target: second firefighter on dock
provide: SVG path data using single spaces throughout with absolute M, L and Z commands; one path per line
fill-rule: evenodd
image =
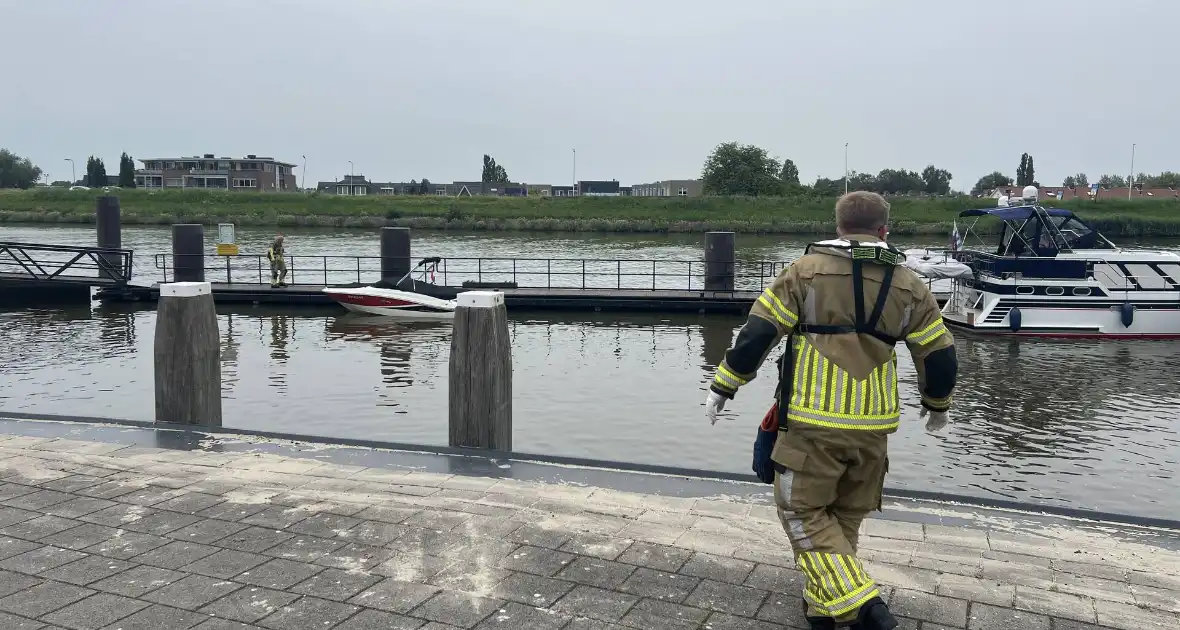
M 810 244 L 804 255 L 779 274 L 753 305 L 748 318 L 715 374 L 706 403 L 706 412 L 712 423 L 741 387 L 749 383 L 774 347 L 785 338 L 787 347 L 779 365 L 779 385 L 773 406 L 760 427 L 754 450 L 754 469 L 761 481 L 772 484 L 780 521 L 790 540 L 798 566 L 807 579 L 803 595 L 807 605 L 807 620 L 813 630 L 850 626 L 855 630 L 891 630 L 899 625 L 880 596 L 880 590 L 856 557 L 859 527 L 869 512 L 881 509 L 883 484 L 888 469 L 887 436 L 898 429 L 900 413 L 895 345 L 904 339 L 917 369 L 922 411 L 931 429 L 945 425 L 958 372 L 953 336 L 944 326 L 938 305 L 923 280 L 902 265 L 905 256 L 886 243 L 889 204 L 876 193 L 854 192 L 842 196 L 835 206 L 838 238 Z
M 267 257 L 270 265 L 271 275 L 271 287 L 287 287 L 285 280 L 287 273 L 284 251 L 284 238 L 281 234 L 276 236 L 272 244 L 267 252 Z

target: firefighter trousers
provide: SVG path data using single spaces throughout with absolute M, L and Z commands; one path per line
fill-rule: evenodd
M 888 467 L 887 436 L 879 433 L 825 428 L 790 422 L 788 428 L 777 437 L 773 458 L 779 465 L 774 484 L 774 494 L 779 518 L 792 544 L 797 565 L 807 579 L 804 591 L 809 616 L 831 617 L 840 622 L 854 620 L 863 604 L 879 595 L 879 589 L 856 557 L 859 527 L 868 513 L 880 509 L 882 487 Z
M 284 281 L 287 274 L 287 268 L 285 262 L 285 258 L 282 256 L 278 256 L 270 259 L 271 275 L 271 282 L 272 286 L 276 286 Z

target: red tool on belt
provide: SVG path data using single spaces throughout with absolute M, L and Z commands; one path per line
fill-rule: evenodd
M 767 412 L 762 421 L 760 427 L 761 431 L 777 431 L 778 427 L 778 405 L 776 401 Z

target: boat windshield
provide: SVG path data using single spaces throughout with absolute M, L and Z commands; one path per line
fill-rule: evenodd
M 1005 222 L 996 254 L 1003 256 L 1030 256 L 1053 257 L 1060 251 L 1067 251 L 1077 249 L 1115 249 L 1115 246 L 1086 224 L 1073 216 L 1047 216 L 1048 225 L 1036 216 L 1031 216 L 1021 220 L 1011 220 Z
M 1114 249 L 1113 245 L 1094 230 L 1074 217 L 1051 216 L 1050 219 L 1065 240 L 1065 244 L 1071 249 Z

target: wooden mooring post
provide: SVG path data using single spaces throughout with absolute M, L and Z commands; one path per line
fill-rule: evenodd
M 398 227 L 382 227 L 380 241 L 380 256 L 381 278 L 385 280 L 397 281 L 412 269 L 411 251 L 411 235 L 410 228 Z
M 121 215 L 120 202 L 118 197 L 108 195 L 99 197 L 96 202 L 96 226 L 97 246 L 101 248 L 117 249 L 121 248 Z M 122 258 L 117 254 L 103 254 L 102 256 L 109 268 L 104 270 L 100 270 L 100 276 L 116 279 L 122 277 L 116 272 L 122 267 Z
M 154 343 L 155 419 L 159 422 L 218 427 L 222 425 L 221 381 L 218 328 L 210 282 L 174 282 L 160 285 L 160 295 L 157 313 Z
M 453 447 L 465 447 L 507 451 L 512 450 L 512 366 L 510 337 L 503 293 L 491 291 L 469 291 L 457 295 L 458 307 L 455 314 L 449 363 L 449 444 Z
M 173 282 L 201 282 L 205 281 L 204 256 L 204 230 L 202 224 L 174 224 L 172 230 Z
M 706 236 L 705 249 L 705 291 L 735 291 L 735 271 L 736 263 L 735 232 L 707 232 Z

